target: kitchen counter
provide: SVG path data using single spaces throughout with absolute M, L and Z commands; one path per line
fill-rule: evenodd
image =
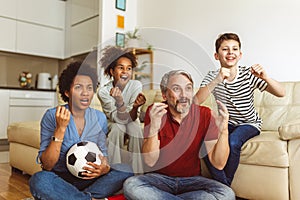
M 32 87 L 28 88 L 24 88 L 13 86 L 0 86 L 0 89 L 4 89 L 15 90 L 23 90 L 38 91 L 54 92 L 57 90 L 53 89 L 40 89 Z

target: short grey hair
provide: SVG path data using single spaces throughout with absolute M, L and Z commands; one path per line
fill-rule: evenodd
M 167 86 L 169 82 L 170 77 L 174 76 L 175 75 L 181 75 L 186 76 L 191 82 L 193 86 L 193 81 L 191 75 L 187 72 L 183 70 L 172 70 L 164 74 L 161 80 L 160 87 L 161 91 L 163 94 L 166 93 L 167 89 Z

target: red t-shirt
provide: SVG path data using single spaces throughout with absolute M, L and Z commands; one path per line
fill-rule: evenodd
M 209 108 L 192 104 L 188 114 L 181 122 L 180 124 L 172 118 L 170 111 L 168 110 L 167 114 L 163 116 L 161 126 L 158 135 L 160 142 L 160 155 L 156 164 L 150 169 L 153 171 L 170 176 L 179 177 L 188 177 L 201 175 L 200 157 L 200 148 L 204 141 L 216 139 L 218 138 L 218 130 L 213 117 Z M 144 135 L 146 139 L 149 134 L 150 122 L 149 112 L 152 106 L 151 104 L 147 110 L 145 118 L 145 122 Z

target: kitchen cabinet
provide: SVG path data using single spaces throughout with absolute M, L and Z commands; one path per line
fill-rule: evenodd
M 55 102 L 54 100 L 55 96 L 55 92 L 32 91 L 20 90 L 10 90 L 9 101 L 9 119 L 8 123 L 18 122 L 25 121 L 32 121 L 41 120 L 42 117 L 47 109 L 53 107 Z
M 77 55 L 89 52 L 94 48 L 92 47 L 97 47 L 98 39 L 98 25 L 99 17 L 96 17 L 84 22 L 71 27 L 71 55 Z
M 37 25 L 28 23 L 21 22 L 17 21 L 17 28 L 18 30 L 16 38 L 16 51 L 19 53 L 23 53 L 33 55 L 44 56 L 58 58 L 63 58 L 64 54 L 64 31 L 47 27 Z
M 57 105 L 56 94 L 54 91 L 37 91 L 27 90 L 5 89 L 0 89 L 0 108 L 1 112 L 0 119 L 0 139 L 7 139 L 7 126 L 11 123 L 15 122 L 28 121 L 32 121 L 41 120 L 42 117 L 47 109 L 53 107 Z
M 0 17 L 0 25 L 1 29 L 0 34 L 0 50 L 4 51 L 8 51 L 15 52 L 16 48 L 16 21 L 11 19 L 5 18 Z
M 6 130 L 8 125 L 9 115 L 9 106 L 8 108 L 9 102 L 9 90 L 4 90 L 0 89 L 0 108 L 1 112 L 0 117 L 0 139 L 6 139 L 7 137 Z
M 99 12 L 99 0 L 90 0 L 86 1 L 78 0 L 72 0 L 71 3 L 71 25 L 74 25 L 86 20 L 95 16 L 98 16 Z
M 67 10 L 66 17 L 67 15 L 66 24 L 66 52 L 67 56 L 74 56 L 89 52 L 98 45 L 99 9 L 99 0 L 91 0 L 87 1 L 77 0 L 67 1 L 66 7 L 67 5 Z
M 56 0 L 42 0 L 44 1 L 36 0 L 0 0 L 1 5 L 0 12 L 1 37 L 0 42 L 0 50 L 33 55 L 57 58 L 64 58 L 65 49 L 64 45 L 65 35 L 65 2 Z
M 65 2 L 57 0 L 25 0 L 27 1 L 22 0 L 18 0 L 17 3 L 17 19 L 20 21 L 51 27 L 60 29 L 64 29 L 65 25 Z
M 0 15 L 1 17 L 5 17 L 9 18 L 16 19 L 17 13 L 16 15 L 17 0 L 0 0 Z
M 65 26 L 65 2 L 61 1 L 45 0 L 42 1 L 38 0 L 17 0 L 17 24 L 16 45 L 16 53 L 23 53 L 33 55 L 50 57 L 57 58 L 64 58 L 64 48 Z

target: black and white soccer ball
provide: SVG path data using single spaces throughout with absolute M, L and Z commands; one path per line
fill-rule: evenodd
M 92 167 L 92 166 L 86 164 L 87 162 L 91 162 L 95 163 L 99 165 L 101 164 L 101 159 L 100 161 L 99 155 L 99 153 L 102 157 L 103 155 L 99 148 L 95 143 L 88 141 L 81 141 L 81 142 L 74 144 L 68 151 L 66 155 L 66 164 L 69 171 L 75 176 L 79 178 L 83 178 L 82 172 L 90 172 L 83 169 L 81 169 L 85 166 Z

